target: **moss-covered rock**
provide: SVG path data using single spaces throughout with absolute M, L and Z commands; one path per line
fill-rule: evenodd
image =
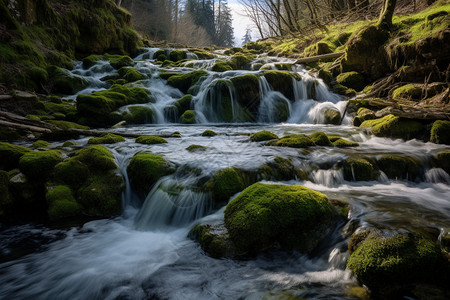
M 421 136 L 423 132 L 423 124 L 419 121 L 404 119 L 391 114 L 384 117 L 378 119 L 368 120 L 364 121 L 360 126 L 362 128 L 371 128 L 373 134 L 380 137 L 392 137 L 397 138 L 410 139 L 417 138 Z
M 189 237 L 198 242 L 204 251 L 214 258 L 231 257 L 236 256 L 236 252 L 227 232 L 223 224 L 217 225 L 200 224 L 196 224 L 189 233 Z
M 226 62 L 224 62 L 218 61 L 220 62 L 216 62 L 212 67 L 212 71 L 219 72 L 224 72 L 229 71 L 234 69 Z
M 169 59 L 174 62 L 176 62 L 187 58 L 187 52 L 184 50 L 171 50 L 169 54 Z
M 192 95 L 188 94 L 187 94 L 175 102 L 174 104 L 177 109 L 178 115 L 181 116 L 185 111 L 190 110 L 191 106 L 192 99 Z
M 333 93 L 334 91 L 335 93 L 349 97 L 352 97 L 356 95 L 356 91 L 353 89 L 347 87 L 340 84 L 336 84 L 332 86 Z
M 325 84 L 330 85 L 330 84 L 333 79 L 333 74 L 329 71 L 324 69 L 320 69 L 317 76 L 323 80 Z
M 315 56 L 325 54 L 331 53 L 333 52 L 328 44 L 323 42 L 319 42 L 305 48 L 303 53 L 305 57 Z
M 123 115 L 123 119 L 129 124 L 148 124 L 153 122 L 154 117 L 154 113 L 152 109 L 150 107 L 146 106 L 131 106 L 127 108 L 127 110 Z
M 146 77 L 142 74 L 135 68 L 124 67 L 118 70 L 118 72 L 121 78 L 125 79 L 126 83 L 133 82 L 145 79 Z
M 352 147 L 356 147 L 360 145 L 359 144 L 355 142 L 352 142 L 342 138 L 339 138 L 332 142 L 333 144 L 333 146 L 340 148 Z
M 92 138 L 88 140 L 88 144 L 112 144 L 120 142 L 124 142 L 126 140 L 121 136 L 110 133 L 106 133 L 99 137 Z
M 363 158 L 355 158 L 351 157 L 345 160 L 343 169 L 344 171 L 344 179 L 350 181 L 367 181 L 376 179 L 376 173 L 374 170 L 374 166 L 367 160 Z
M 0 169 L 8 171 L 18 167 L 19 159 L 26 153 L 31 151 L 31 150 L 25 147 L 4 142 L 0 142 Z
M 290 159 L 286 159 L 278 156 L 274 158 L 274 160 L 266 164 L 270 167 L 270 173 L 271 177 L 267 179 L 273 179 L 278 181 L 287 180 L 291 180 L 296 178 L 296 174 L 293 163 Z M 269 169 L 266 170 L 269 171 Z
M 259 77 L 253 74 L 247 74 L 245 75 L 237 76 L 232 78 L 231 81 L 235 88 L 239 103 L 244 107 L 248 109 L 255 117 L 258 112 L 260 102 L 259 81 Z
M 114 157 L 110 151 L 106 147 L 102 145 L 95 145 L 79 150 L 76 154 L 76 159 L 85 164 L 91 170 L 95 170 L 95 172 L 105 172 L 111 170 L 116 170 L 117 166 L 114 161 Z
M 32 148 L 36 149 L 40 148 L 44 149 L 49 147 L 51 144 L 48 142 L 43 140 L 39 140 L 37 141 L 32 144 Z
M 393 99 L 397 100 L 401 100 L 400 101 L 404 99 L 409 100 L 420 100 L 422 96 L 422 88 L 413 84 L 407 84 L 395 89 L 392 94 Z
M 46 199 L 48 206 L 47 213 L 51 221 L 53 221 L 75 216 L 79 215 L 81 212 L 81 207 L 76 201 L 71 190 L 68 186 L 63 185 L 59 185 L 52 188 L 46 193 Z
M 184 93 L 187 93 L 190 87 L 194 85 L 199 81 L 201 77 L 206 76 L 209 74 L 205 71 L 201 70 L 195 70 L 197 71 L 189 72 L 191 73 L 172 75 L 172 76 L 168 78 L 167 83 L 171 86 L 177 88 Z
M 272 140 L 268 142 L 268 145 L 273 146 L 289 147 L 296 148 L 306 148 L 310 146 L 314 146 L 315 145 L 311 138 L 309 136 L 302 134 L 296 134 L 292 135 L 289 135 L 277 140 Z
M 189 146 L 185 149 L 190 152 L 204 151 L 208 148 L 207 147 L 200 145 L 193 144 Z
M 263 130 L 250 135 L 250 140 L 253 142 L 267 141 L 269 140 L 278 139 L 278 136 L 275 134 L 269 131 Z
M 52 79 L 53 84 L 52 88 L 52 92 L 56 93 L 60 93 L 70 95 L 74 94 L 79 91 L 88 86 L 89 82 L 85 79 L 80 76 L 75 75 L 71 75 L 68 71 L 65 71 L 56 67 L 50 70 L 49 72 Z
M 228 168 L 217 171 L 208 182 L 206 186 L 206 190 L 211 192 L 214 201 L 218 204 L 222 204 L 227 203 L 230 197 L 237 193 L 241 191 L 247 186 L 245 181 L 239 169 L 233 168 Z
M 444 152 L 440 152 L 435 158 L 436 162 L 436 165 L 443 169 L 449 174 L 450 174 L 450 151 L 442 151 Z
M 158 144 L 169 143 L 164 138 L 157 136 L 139 136 L 136 140 L 137 143 L 146 144 Z
M 68 121 L 58 120 L 51 120 L 47 121 L 47 122 L 52 124 L 56 126 L 61 129 L 65 130 L 70 129 L 76 129 L 87 130 L 91 129 L 87 126 L 81 125 L 80 124 Z
M 195 111 L 191 110 L 187 110 L 181 115 L 180 119 L 180 123 L 185 124 L 195 124 L 196 122 L 196 118 Z
M 358 110 L 356 115 L 353 120 L 353 125 L 356 126 L 360 126 L 362 122 L 366 121 L 367 120 L 371 120 L 376 118 L 375 112 L 369 109 L 364 107 L 360 107 Z
M 332 144 L 328 137 L 325 133 L 321 132 L 316 132 L 310 135 L 309 136 L 316 146 L 332 146 Z
M 450 121 L 438 120 L 433 123 L 433 125 L 431 129 L 431 134 L 430 141 L 437 144 L 445 144 L 450 145 Z
M 287 98 L 291 100 L 294 100 L 293 84 L 293 74 L 285 71 L 265 71 L 264 76 L 275 91 L 279 91 L 280 92 Z
M 352 271 L 361 282 L 369 287 L 375 295 L 381 293 L 386 294 L 386 287 L 390 287 L 399 288 L 399 285 L 431 281 L 435 276 L 436 270 L 443 261 L 441 258 L 439 249 L 436 244 L 422 237 L 411 234 L 398 234 L 385 237 L 380 234 L 371 233 L 358 245 L 356 249 L 350 256 L 347 263 L 347 267 Z
M 90 171 L 87 165 L 79 160 L 78 157 L 75 156 L 57 164 L 54 170 L 54 176 L 57 182 L 61 182 L 71 187 L 76 190 L 83 185 L 83 184 L 90 175 Z
M 133 186 L 137 189 L 148 193 L 157 180 L 162 177 L 170 174 L 174 172 L 175 170 L 172 164 L 167 161 L 161 156 L 153 154 L 149 152 L 141 152 L 134 155 L 129 164 L 127 168 L 128 175 Z
M 205 137 L 212 137 L 217 135 L 217 133 L 211 130 L 205 130 L 201 135 Z
M 101 60 L 101 57 L 97 55 L 90 55 L 82 59 L 83 67 L 84 69 L 88 69 L 94 65 L 95 65 L 97 61 Z
M 131 66 L 133 62 L 133 61 L 129 56 L 113 55 L 106 54 L 105 56 L 109 61 L 111 66 L 116 69 L 118 70 L 124 67 Z
M 73 147 L 79 145 L 75 142 L 70 140 L 66 141 L 65 141 L 62 146 L 63 147 Z
M 339 74 L 336 79 L 337 83 L 360 92 L 365 86 L 364 77 L 357 72 L 353 71 L 351 72 L 347 72 Z
M 377 164 L 380 169 L 386 174 L 388 178 L 395 179 L 403 179 L 414 180 L 419 174 L 419 163 L 417 159 L 407 156 L 387 154 L 382 156 L 377 160 Z
M 25 153 L 19 160 L 19 169 L 30 179 L 40 181 L 44 181 L 49 176 L 56 164 L 62 161 L 62 155 L 60 151 L 54 150 L 49 150 L 45 151 L 33 151 Z
M 329 108 L 324 111 L 324 120 L 325 124 L 329 124 L 340 125 L 341 121 L 341 115 L 340 111 L 336 109 Z
M 246 189 L 228 204 L 224 212 L 225 216 L 225 224 L 230 236 L 238 251 L 253 254 L 268 248 L 277 243 L 283 248 L 296 250 L 302 252 L 311 252 L 326 234 L 332 223 L 334 212 L 326 196 L 320 193 L 298 185 L 272 185 L 256 183 Z

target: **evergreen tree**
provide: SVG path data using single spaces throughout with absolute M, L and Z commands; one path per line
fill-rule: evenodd
M 216 11 L 215 34 L 213 39 L 215 44 L 219 46 L 228 47 L 233 46 L 234 42 L 234 36 L 232 24 L 232 17 L 231 10 L 228 6 L 227 0 L 219 0 Z
M 251 29 L 247 28 L 246 31 L 246 32 L 243 38 L 242 39 L 242 45 L 244 45 L 250 42 L 252 37 L 251 36 Z

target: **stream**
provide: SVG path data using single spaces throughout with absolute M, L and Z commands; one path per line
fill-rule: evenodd
M 0 299 L 355 299 L 349 291 L 358 284 L 346 267 L 347 246 L 351 233 L 359 227 L 374 227 L 392 230 L 440 231 L 450 226 L 450 176 L 441 169 L 431 167 L 432 157 L 450 147 L 417 140 L 406 141 L 375 137 L 351 124 L 351 117 L 345 116 L 341 125 L 323 124 L 325 108 L 332 108 L 344 113 L 346 102 L 339 96 L 330 92 L 322 81 L 299 66 L 292 70 L 302 76 L 302 81 L 293 79 L 294 101 L 289 100 L 271 88 L 260 71 L 243 70 L 220 73 L 209 71 L 215 60 L 224 59 L 219 53 L 214 60 L 195 60 L 193 68 L 207 70 L 210 75 L 198 84 L 198 92 L 190 106 L 196 113 L 197 124 L 190 125 L 178 124 L 165 109 L 184 95 L 179 90 L 169 86 L 158 75 L 162 69 L 151 57 L 158 49 L 149 49 L 135 59 L 134 66 L 148 77 L 133 84 L 149 89 L 157 102 L 147 104 L 157 116 L 153 124 L 130 125 L 113 130 L 146 135 L 180 133 L 182 138 L 168 138 L 168 144 L 142 145 L 129 138 L 124 142 L 106 145 L 113 153 L 127 184 L 123 197 L 123 214 L 115 218 L 91 221 L 81 226 L 68 229 L 55 229 L 36 224 L 26 224 L 0 228 L 0 251 L 4 254 L 12 250 L 14 244 L 26 239 L 41 244 L 30 253 L 0 264 Z M 223 208 L 214 211 L 208 196 L 194 189 L 200 179 L 221 169 L 234 166 L 252 171 L 278 156 L 291 159 L 294 165 L 308 171 L 308 179 L 277 182 L 283 184 L 299 184 L 321 192 L 333 199 L 350 203 L 349 222 L 340 225 L 311 255 L 290 252 L 272 251 L 248 260 L 214 259 L 205 254 L 197 243 L 187 237 L 190 228 L 197 223 L 220 223 L 223 219 Z M 421 161 L 420 175 L 413 181 L 388 179 L 382 172 L 375 181 L 345 181 L 342 171 L 333 167 L 353 154 L 375 158 L 388 153 L 409 155 Z M 261 100 L 257 120 L 243 123 L 232 84 L 229 89 L 233 105 L 233 123 L 224 123 L 221 113 L 213 104 L 221 97 L 214 92 L 215 82 L 248 73 L 259 75 Z M 133 154 L 146 150 L 161 155 L 179 167 L 199 170 L 193 175 L 180 172 L 161 178 L 143 201 L 129 187 L 126 168 Z M 289 134 L 323 131 L 328 135 L 339 135 L 360 145 L 354 148 L 312 147 L 305 149 L 267 146 L 260 142 L 249 142 L 249 134 L 268 129 L 280 137 Z M 71 72 L 89 80 L 92 84 L 80 93 L 84 94 L 108 88 L 100 78 L 115 72 L 106 61 L 100 61 L 86 71 L 79 62 Z M 274 123 L 273 106 L 283 100 L 289 106 L 289 117 L 282 123 Z M 255 62 L 275 69 L 275 63 L 293 63 L 287 58 L 259 57 Z M 163 191 L 177 184 L 186 187 L 182 192 L 171 194 Z M 188 152 L 186 148 L 193 144 L 205 146 L 205 151 Z M 207 128 L 218 133 L 213 138 L 200 135 Z M 78 138 L 76 149 L 87 144 L 88 137 Z M 311 99 L 311 85 L 316 85 L 316 100 Z M 188 73 L 192 68 L 183 66 L 179 71 Z M 67 95 L 68 99 L 76 99 L 76 95 Z M 63 143 L 54 142 L 52 148 Z

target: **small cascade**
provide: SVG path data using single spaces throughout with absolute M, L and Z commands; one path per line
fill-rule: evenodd
M 449 174 L 441 168 L 433 168 L 428 170 L 427 170 L 425 174 L 425 178 L 426 182 L 435 183 L 441 183 L 450 184 L 450 178 Z
M 311 178 L 314 183 L 323 185 L 327 187 L 336 187 L 340 185 L 344 181 L 344 177 L 342 169 L 336 170 L 332 169 L 330 170 L 317 170 L 311 173 Z
M 135 61 L 144 60 L 149 60 L 156 59 L 152 56 L 161 48 L 142 48 L 142 53 L 135 57 L 134 59 Z
M 271 123 L 280 122 L 285 120 L 289 117 L 291 110 L 291 104 L 289 100 L 282 94 L 280 92 L 274 91 L 264 76 L 259 77 L 259 88 L 261 100 L 258 112 L 258 122 L 267 123 Z
M 195 192 L 188 187 L 195 182 L 196 177 L 177 178 L 173 176 L 166 176 L 158 181 L 149 193 L 144 203 L 135 220 L 135 225 L 137 229 L 144 230 L 162 228 L 173 226 L 178 227 L 185 225 L 203 216 L 211 210 L 211 203 L 209 195 Z

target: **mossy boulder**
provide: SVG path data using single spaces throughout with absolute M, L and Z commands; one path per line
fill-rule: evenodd
M 278 181 L 295 179 L 297 175 L 293 165 L 292 160 L 284 158 L 277 156 L 274 160 L 266 164 L 269 168 L 260 167 L 260 171 L 265 171 L 265 176 L 270 175 L 269 179 L 273 179 Z
M 402 234 L 398 233 L 394 235 L 384 236 L 379 233 L 371 232 L 363 241 L 358 244 L 356 249 L 350 256 L 347 262 L 347 267 L 355 274 L 359 281 L 368 286 L 375 295 L 384 294 L 387 300 L 391 289 L 397 289 L 404 285 L 412 285 L 422 282 L 428 282 L 436 278 L 436 270 L 440 268 L 439 264 L 444 263 L 439 250 L 435 243 L 420 236 L 413 234 Z
M 417 85 L 417 86 L 413 84 L 409 84 L 405 85 L 395 89 L 392 94 L 392 98 L 400 101 L 405 99 L 408 100 L 420 100 L 422 96 L 422 87 Z
M 79 145 L 75 142 L 70 140 L 66 141 L 65 141 L 62 146 L 63 147 L 73 147 Z
M 133 63 L 133 61 L 129 56 L 113 55 L 106 54 L 105 56 L 109 61 L 111 66 L 116 69 L 118 70 L 124 67 L 131 66 Z
M 176 62 L 187 58 L 187 52 L 183 50 L 171 50 L 169 54 L 169 59 L 174 62 Z
M 68 121 L 58 120 L 51 120 L 47 121 L 47 122 L 52 124 L 56 126 L 61 129 L 65 130 L 70 129 L 75 129 L 87 130 L 91 129 L 87 126 L 81 125 L 77 123 Z
M 332 146 L 332 144 L 328 137 L 325 133 L 321 132 L 316 132 L 310 135 L 309 136 L 316 146 Z
M 177 88 L 184 93 L 187 93 L 190 87 L 194 85 L 199 81 L 201 77 L 208 76 L 208 72 L 201 70 L 197 70 L 192 72 L 184 74 L 179 74 L 173 75 L 167 79 L 167 83 L 171 86 Z
M 339 74 L 336 79 L 337 83 L 349 88 L 351 88 L 357 91 L 361 91 L 365 86 L 365 84 L 364 77 L 360 74 L 357 72 L 353 71 L 351 72 L 347 72 Z
M 230 241 L 229 236 L 223 224 L 216 225 L 202 224 L 196 224 L 189 233 L 189 237 L 199 243 L 202 249 L 213 258 L 231 257 L 235 257 L 237 255 L 232 242 Z
M 192 95 L 188 94 L 187 94 L 175 102 L 174 105 L 176 107 L 177 111 L 177 115 L 178 117 L 180 116 L 186 111 L 191 109 L 192 97 L 193 99 Z
M 160 144 L 169 143 L 164 138 L 157 136 L 139 136 L 136 140 L 137 143 L 146 144 L 150 144 L 148 145 L 155 144 Z
M 263 130 L 250 135 L 250 141 L 254 142 L 258 142 L 271 140 L 278 139 L 278 136 L 275 134 L 269 131 L 265 130 Z
M 71 75 L 68 71 L 61 69 L 57 67 L 53 67 L 49 69 L 49 73 L 53 84 L 52 88 L 52 92 L 70 95 L 74 94 L 79 91 L 85 88 L 89 85 L 88 81 L 80 76 L 75 75 Z
M 317 76 L 323 80 L 325 84 L 330 85 L 330 84 L 333 79 L 333 74 L 329 71 L 324 69 L 320 69 Z
M 88 69 L 94 65 L 96 64 L 96 62 L 102 59 L 102 57 L 97 55 L 90 55 L 82 59 L 83 67 L 84 69 Z
M 48 142 L 43 140 L 39 140 L 37 141 L 32 144 L 32 148 L 37 149 L 41 148 L 42 149 L 48 148 L 51 144 Z
M 31 150 L 25 147 L 4 142 L 0 142 L 0 169 L 8 171 L 18 167 L 19 161 L 20 158 L 26 153 L 30 152 Z
M 294 78 L 293 74 L 285 71 L 265 71 L 264 76 L 275 91 L 278 91 L 284 95 L 287 99 L 294 100 L 293 82 L 293 78 Z
M 201 152 L 206 150 L 207 148 L 207 147 L 200 145 L 193 144 L 189 146 L 186 149 L 187 151 L 192 152 Z
M 94 145 L 87 148 L 82 149 L 76 152 L 76 159 L 85 164 L 91 170 L 95 170 L 95 172 L 103 172 L 111 170 L 116 170 L 117 166 L 114 161 L 114 157 L 110 151 L 106 147 L 102 145 Z
M 50 220 L 54 221 L 62 219 L 79 215 L 81 212 L 81 207 L 75 199 L 71 190 L 68 186 L 63 185 L 59 185 L 52 188 L 46 193 L 46 199 L 48 207 L 47 212 Z
M 206 190 L 211 192 L 214 201 L 216 205 L 227 203 L 230 197 L 239 192 L 243 190 L 248 184 L 242 174 L 240 170 L 236 168 L 226 168 L 216 172 L 208 182 L 205 187 Z
M 205 130 L 201 135 L 205 137 L 212 137 L 217 135 L 217 133 L 211 130 Z
M 340 148 L 355 147 L 359 146 L 359 144 L 355 142 L 352 142 L 342 138 L 339 138 L 332 142 L 333 146 Z
M 302 134 L 292 134 L 294 135 L 289 135 L 277 140 L 272 140 L 268 142 L 268 145 L 273 146 L 287 147 L 298 148 L 306 148 L 315 145 L 313 141 L 309 136 Z
M 356 126 L 360 126 L 363 121 L 369 120 L 376 119 L 376 116 L 374 111 L 364 107 L 360 107 L 358 110 L 356 115 L 353 120 L 353 125 Z
M 56 164 L 62 161 L 62 155 L 60 151 L 54 150 L 49 150 L 45 151 L 33 151 L 25 153 L 19 160 L 19 169 L 31 180 L 43 181 L 49 177 L 54 168 Z
M 212 66 L 212 71 L 219 72 L 224 72 L 229 71 L 234 69 L 226 62 L 219 62 L 221 61 L 217 62 Z
M 196 118 L 195 111 L 191 110 L 187 110 L 181 115 L 180 119 L 180 123 L 185 124 L 195 124 L 196 122 Z
M 336 109 L 329 108 L 324 111 L 324 123 L 327 124 L 340 125 L 341 121 L 341 115 L 340 111 Z
M 397 116 L 391 114 L 378 119 L 368 120 L 364 121 L 360 126 L 362 128 L 371 128 L 372 133 L 376 136 L 383 137 L 388 137 L 408 139 L 419 138 L 423 134 L 423 130 L 424 126 L 421 122 L 415 120 L 403 119 Z
M 135 68 L 124 67 L 124 68 L 119 69 L 118 72 L 121 78 L 123 78 L 127 83 L 142 80 L 146 78 L 145 75 L 142 74 Z
M 121 136 L 110 133 L 106 133 L 99 137 L 92 138 L 88 140 L 88 144 L 112 144 L 120 142 L 124 142 L 126 140 Z
M 54 173 L 54 178 L 56 178 L 56 181 L 61 182 L 71 187 L 76 190 L 83 185 L 83 184 L 90 175 L 90 171 L 87 165 L 79 160 L 76 156 L 63 161 L 59 163 L 55 166 Z
M 355 158 L 351 157 L 347 159 L 343 162 L 344 179 L 350 181 L 364 181 L 375 180 L 377 175 L 375 171 L 372 163 L 367 160 L 363 158 Z
M 333 222 L 334 211 L 326 196 L 320 193 L 298 185 L 274 185 L 255 183 L 246 189 L 228 204 L 224 212 L 225 216 L 224 220 L 231 239 L 239 252 L 254 254 L 278 244 L 284 249 L 295 250 L 306 253 L 311 252 L 328 232 Z
M 332 89 L 334 93 L 335 93 L 349 97 L 352 97 L 356 95 L 356 91 L 353 89 L 347 87 L 340 84 L 336 84 L 332 86 Z
M 134 155 L 129 164 L 127 168 L 128 175 L 133 186 L 137 189 L 148 193 L 153 185 L 162 177 L 170 174 L 174 172 L 175 170 L 174 166 L 163 158 L 162 156 L 158 155 L 148 152 L 141 152 Z
M 154 116 L 154 112 L 150 107 L 146 106 L 129 106 L 126 112 L 124 113 L 122 118 L 129 124 L 146 124 L 153 123 Z
M 419 161 L 411 157 L 407 156 L 388 154 L 382 156 L 377 160 L 377 164 L 380 170 L 381 170 L 386 174 L 388 178 L 395 179 L 403 179 L 414 180 L 419 174 Z
M 231 81 L 235 88 L 239 103 L 245 108 L 247 108 L 252 114 L 256 116 L 259 108 L 260 101 L 259 82 L 259 78 L 254 74 L 247 74 L 245 75 L 237 76 L 232 78 Z
M 333 52 L 328 44 L 323 42 L 318 42 L 304 49 L 304 53 L 303 53 L 305 57 L 315 56 L 325 54 L 331 53 Z
M 431 130 L 431 134 L 430 141 L 437 144 L 445 144 L 450 145 L 450 121 L 438 120 L 433 123 Z

